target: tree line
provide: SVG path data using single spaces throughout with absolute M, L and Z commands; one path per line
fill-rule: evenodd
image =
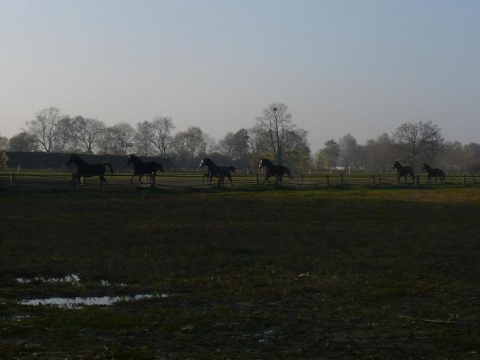
M 381 173 L 390 172 L 394 159 L 420 169 L 424 161 L 436 167 L 443 167 L 450 172 L 470 172 L 475 173 L 480 171 L 480 145 L 475 143 L 464 145 L 458 142 L 446 142 L 442 136 L 441 129 L 430 121 L 400 124 L 391 135 L 385 133 L 363 144 L 358 144 L 354 136 L 347 134 L 336 141 L 332 139 L 325 142 L 323 148 L 312 154 L 307 138 L 308 132 L 295 124 L 286 104 L 274 103 L 266 107 L 250 128 L 242 128 L 228 133 L 218 141 L 202 131 L 200 127 L 190 126 L 184 131 L 175 132 L 174 120 L 167 116 L 157 116 L 151 120 L 138 122 L 135 127 L 126 122 L 109 126 L 97 119 L 81 116 L 64 115 L 57 107 L 50 107 L 39 111 L 33 120 L 26 122 L 24 128 L 10 139 L 0 136 L 0 150 L 30 152 L 96 154 L 126 155 L 133 153 L 139 156 L 168 158 L 177 167 L 191 168 L 197 166 L 199 159 L 206 156 L 240 167 L 256 166 L 260 158 L 267 157 L 279 164 L 285 164 L 297 171 L 317 170 L 330 171 L 337 169 Z M 7 167 L 7 160 L 4 152 L 0 156 L 0 167 Z

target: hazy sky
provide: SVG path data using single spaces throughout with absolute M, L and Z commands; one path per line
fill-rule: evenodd
M 134 125 L 158 116 L 171 116 L 178 131 L 186 130 L 188 126 L 197 126 L 218 140 L 228 132 L 251 127 L 269 104 L 280 101 L 287 105 L 296 124 L 309 132 L 309 140 L 313 150 L 323 147 L 328 138 L 336 140 L 350 132 L 360 144 L 385 132 L 390 134 L 403 122 L 431 121 L 439 126 L 447 141 L 480 142 L 480 1 L 474 0 L 187 0 L 0 0 L 0 134 L 11 138 L 42 109 L 55 106 L 64 114 L 96 118 L 111 126 L 124 121 Z

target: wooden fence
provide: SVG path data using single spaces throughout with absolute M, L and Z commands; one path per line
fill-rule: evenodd
M 406 183 L 397 183 L 397 178 L 395 174 L 379 174 L 375 175 L 361 174 L 355 174 L 349 175 L 340 173 L 332 175 L 322 174 L 295 174 L 293 178 L 284 177 L 283 186 L 308 188 L 323 187 L 346 187 L 350 186 L 365 187 L 387 187 L 391 186 L 418 187 L 458 186 L 469 187 L 479 186 L 478 176 L 472 175 L 462 175 L 448 176 L 444 183 L 432 181 L 429 185 L 426 176 L 417 176 L 415 184 L 410 178 Z M 215 178 L 211 184 L 207 184 L 206 179 L 203 172 L 173 172 L 160 174 L 155 177 L 145 178 L 141 184 L 136 176 L 131 184 L 131 174 L 105 175 L 109 186 L 125 186 L 174 188 L 179 187 L 202 187 L 213 186 L 217 184 Z M 53 173 L 41 172 L 0 172 L 0 187 L 17 186 L 96 186 L 100 185 L 99 177 L 82 177 L 78 184 L 75 180 L 76 174 L 64 172 Z M 265 176 L 261 173 L 254 173 L 250 171 L 240 172 L 233 176 L 233 184 L 237 186 L 257 186 L 263 183 Z M 270 186 L 275 185 L 273 176 L 270 180 Z M 230 186 L 227 178 L 224 186 Z

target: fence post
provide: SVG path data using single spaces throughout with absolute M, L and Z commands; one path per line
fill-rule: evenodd
M 329 175 L 326 175 L 327 186 L 331 185 L 330 184 L 329 179 L 330 178 Z
M 259 182 L 259 175 L 257 171 L 255 174 L 256 183 L 258 186 Z
M 300 174 L 301 183 L 303 186 L 304 182 L 303 173 Z
M 419 187 L 420 185 L 420 175 L 417 175 L 416 178 L 416 186 Z
M 344 173 L 340 173 L 340 181 L 343 186 L 344 181 L 343 174 Z
M 467 185 L 466 180 L 466 175 L 463 175 L 463 179 L 464 187 L 468 186 Z
M 375 186 L 376 185 L 375 180 L 375 175 L 370 176 L 372 177 L 372 185 Z
M 156 177 L 154 172 L 151 176 L 151 188 L 155 188 L 155 181 Z
M 379 181 L 378 182 L 380 186 L 382 182 L 382 175 L 380 174 L 378 174 L 378 177 Z
M 14 172 L 11 172 L 10 179 L 10 186 L 14 186 L 15 179 L 15 175 Z

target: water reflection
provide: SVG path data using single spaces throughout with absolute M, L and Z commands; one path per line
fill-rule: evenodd
M 108 306 L 120 301 L 135 301 L 153 298 L 165 298 L 169 296 L 165 294 L 156 295 L 148 294 L 140 294 L 142 295 L 126 296 L 117 296 L 109 297 L 111 296 L 95 297 L 85 297 L 65 298 L 59 297 L 40 299 L 29 299 L 20 301 L 18 304 L 30 306 L 51 306 L 72 309 L 95 305 L 98 306 Z
M 21 284 L 26 284 L 34 282 L 38 282 L 48 284 L 70 284 L 80 286 L 80 279 L 79 275 L 75 274 L 70 274 L 63 277 L 45 277 L 23 278 L 16 278 L 16 281 Z

